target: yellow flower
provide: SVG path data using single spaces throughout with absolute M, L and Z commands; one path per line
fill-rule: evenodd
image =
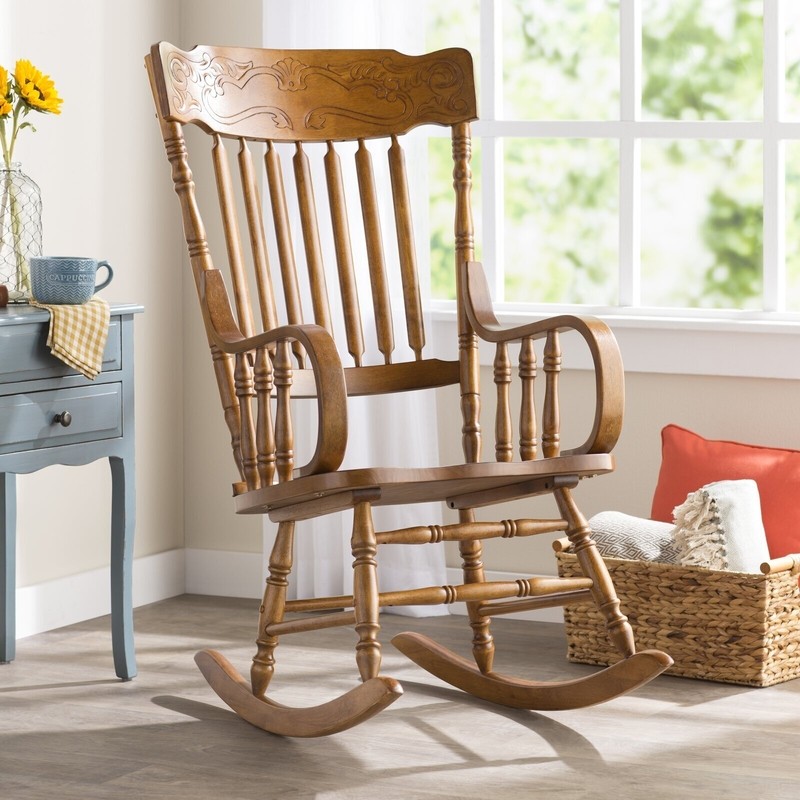
M 34 67 L 30 61 L 23 59 L 16 61 L 14 76 L 20 97 L 31 108 L 38 111 L 60 114 L 60 106 L 63 101 L 59 96 L 51 78 Z
M 4 117 L 7 116 L 13 112 L 13 105 L 9 98 L 9 76 L 7 71 L 4 67 L 0 66 L 0 94 L 0 117 Z

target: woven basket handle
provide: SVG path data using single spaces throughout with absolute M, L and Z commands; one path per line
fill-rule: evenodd
M 568 537 L 564 537 L 554 540 L 552 543 L 553 550 L 557 553 L 566 552 L 571 548 L 571 543 Z
M 779 558 L 773 559 L 766 562 L 762 563 L 760 569 L 762 573 L 766 575 L 784 571 L 800 572 L 800 554 L 790 554 Z

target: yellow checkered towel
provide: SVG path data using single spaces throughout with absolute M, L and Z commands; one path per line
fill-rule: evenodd
M 50 326 L 47 344 L 53 355 L 92 381 L 102 370 L 103 354 L 109 330 L 110 310 L 108 303 L 102 298 L 96 297 L 81 305 L 57 305 L 41 304 L 31 299 L 30 305 L 50 311 Z

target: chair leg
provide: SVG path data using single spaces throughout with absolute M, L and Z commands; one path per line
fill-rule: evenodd
M 378 676 L 381 663 L 381 645 L 377 638 L 380 629 L 377 569 L 377 541 L 372 519 L 371 504 L 365 501 L 355 505 L 351 544 L 351 548 L 354 559 L 353 566 L 354 573 L 353 580 L 354 609 L 356 622 L 355 628 L 360 640 L 356 646 L 356 661 L 363 682 Z
M 620 611 L 620 604 L 604 562 L 598 552 L 585 519 L 575 504 L 568 489 L 558 489 L 555 495 L 562 517 L 568 524 L 568 534 L 585 575 L 593 580 L 592 596 L 605 619 L 609 638 L 625 658 L 598 672 L 567 681 L 543 682 L 524 680 L 500 674 L 477 666 L 425 636 L 415 633 L 400 633 L 391 642 L 412 661 L 441 679 L 473 695 L 507 707 L 541 710 L 561 710 L 584 707 L 607 701 L 642 686 L 671 666 L 673 661 L 667 654 L 656 650 L 635 651 L 633 633 L 627 619 Z M 483 572 L 480 562 L 480 542 L 469 542 L 461 551 L 466 576 L 470 570 L 473 580 L 482 580 Z M 477 640 L 478 626 L 474 625 Z
M 360 638 L 357 650 L 357 659 L 363 682 L 341 696 L 320 705 L 296 708 L 277 703 L 265 695 L 274 670 L 274 651 L 279 639 L 266 633 L 268 626 L 284 620 L 287 580 L 292 564 L 294 522 L 281 523 L 270 559 L 269 576 L 259 617 L 258 651 L 253 661 L 250 687 L 223 654 L 213 650 L 201 650 L 194 656 L 198 667 L 216 694 L 241 717 L 252 725 L 274 734 L 297 737 L 313 737 L 329 735 L 358 725 L 383 710 L 402 695 L 402 688 L 396 680 L 377 674 L 380 667 L 380 646 L 377 641 L 379 608 L 375 557 L 377 546 L 369 505 L 365 503 L 356 508 L 353 539 L 355 577 L 354 586 L 357 630 Z
M 473 654 L 476 664 L 482 673 L 488 673 L 492 671 L 495 648 L 493 637 L 490 631 L 490 618 L 479 615 L 478 610 L 481 601 L 466 602 L 470 625 L 473 632 L 472 646 Z M 462 561 L 463 578 L 465 583 L 482 583 L 485 579 L 484 570 L 482 560 L 482 544 L 480 540 L 467 540 L 459 542 L 459 549 Z M 470 509 L 460 511 L 460 522 L 474 522 L 474 512 Z
M 622 655 L 627 658 L 635 653 L 635 645 L 633 632 L 627 618 L 620 610 L 620 603 L 606 566 L 591 536 L 591 531 L 584 516 L 577 507 L 569 489 L 560 489 L 555 492 L 555 499 L 562 517 L 569 524 L 568 535 L 573 549 L 584 574 L 593 580 L 592 594 L 598 608 L 605 618 L 607 634 L 611 642 Z
M 283 621 L 288 583 L 288 577 L 292 569 L 295 522 L 280 522 L 275 542 L 270 555 L 269 571 L 259 616 L 257 642 L 257 651 L 251 667 L 251 684 L 253 694 L 258 697 L 264 696 L 274 673 L 275 665 L 274 651 L 278 644 L 278 637 L 269 635 L 266 630 L 270 624 Z

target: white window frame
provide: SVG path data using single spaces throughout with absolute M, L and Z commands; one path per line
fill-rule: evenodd
M 511 323 L 547 316 L 555 311 L 597 315 L 610 323 L 618 337 L 628 371 L 800 379 L 800 313 L 785 311 L 785 141 L 800 139 L 800 123 L 783 120 L 784 77 L 785 0 L 764 0 L 763 120 L 755 121 L 649 121 L 641 119 L 641 0 L 620 0 L 620 119 L 608 121 L 522 121 L 502 119 L 501 0 L 480 0 L 481 94 L 480 120 L 473 124 L 473 135 L 482 141 L 482 243 L 484 263 L 501 320 Z M 640 231 L 641 141 L 659 139 L 702 139 L 760 140 L 763 145 L 763 311 L 649 308 L 641 305 L 640 278 Z M 503 277 L 503 142 L 509 137 L 603 139 L 619 141 L 619 297 L 617 306 L 540 305 L 505 302 Z M 454 304 L 450 301 L 432 301 L 435 337 L 452 335 Z

